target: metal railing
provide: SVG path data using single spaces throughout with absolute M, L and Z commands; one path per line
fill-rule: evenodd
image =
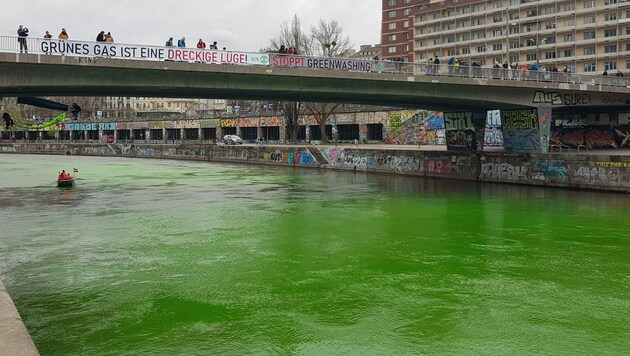
M 581 73 L 566 73 L 559 71 L 520 69 L 491 68 L 475 66 L 457 66 L 446 64 L 410 63 L 398 61 L 378 60 L 357 60 L 345 58 L 334 58 L 312 57 L 271 53 L 237 52 L 253 56 L 268 56 L 266 63 L 247 64 L 281 68 L 311 69 L 394 74 L 496 80 L 504 80 L 595 85 L 599 86 L 630 87 L 630 78 L 609 75 L 607 76 Z M 236 52 L 231 51 L 201 50 L 193 48 L 187 48 L 126 44 L 122 43 L 108 44 L 98 42 L 49 39 L 30 37 L 22 39 L 15 36 L 0 36 L 0 52 L 11 53 L 27 52 L 32 54 L 47 55 L 60 55 L 41 50 L 50 46 L 42 44 L 53 44 L 67 46 L 78 50 L 62 54 L 67 56 L 116 58 L 128 60 L 166 60 L 159 58 L 147 58 L 130 55 L 134 48 L 142 47 L 148 51 L 164 53 L 169 50 L 185 50 L 231 54 Z M 91 46 L 98 46 L 102 49 L 108 46 L 115 46 L 118 52 L 126 55 L 114 56 L 106 54 L 96 55 L 91 51 L 83 51 L 79 48 L 80 44 Z M 358 70 L 350 65 L 346 67 L 296 65 L 296 63 L 318 63 L 323 60 L 363 64 L 362 70 Z M 274 65 L 273 57 L 291 60 L 287 61 L 282 60 L 276 62 L 289 64 Z M 20 39 L 26 44 L 27 50 L 21 50 Z M 203 64 L 207 62 L 191 60 L 187 62 Z

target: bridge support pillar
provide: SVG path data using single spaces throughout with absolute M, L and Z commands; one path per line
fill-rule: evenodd
M 540 148 L 542 153 L 549 153 L 549 143 L 551 126 L 552 114 L 552 107 L 538 107 L 538 122 L 540 142 Z

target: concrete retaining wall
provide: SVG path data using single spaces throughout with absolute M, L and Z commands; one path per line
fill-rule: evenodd
M 35 355 L 39 355 L 38 351 L 31 338 L 17 310 L 2 281 L 0 279 L 0 355 L 13 355 L 18 356 Z
M 182 159 L 210 161 L 242 162 L 360 171 L 489 182 L 630 192 L 630 156 L 620 155 L 601 155 L 569 153 L 553 153 L 545 154 L 497 152 L 463 153 L 396 149 L 396 146 L 379 149 L 368 146 L 346 147 L 318 146 L 263 146 L 187 145 L 119 144 L 20 143 L 16 144 L 0 144 L 0 152 L 15 153 L 79 155 Z

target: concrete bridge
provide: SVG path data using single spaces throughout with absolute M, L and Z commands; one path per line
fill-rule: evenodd
M 630 111 L 630 88 L 590 84 L 581 84 L 437 76 L 310 69 L 162 61 L 132 60 L 113 58 L 36 54 L 0 53 L 0 96 L 114 96 L 280 100 L 368 104 L 420 108 L 447 111 L 483 111 L 493 109 L 510 109 L 534 107 L 552 107 L 554 111 L 562 109 L 616 112 Z

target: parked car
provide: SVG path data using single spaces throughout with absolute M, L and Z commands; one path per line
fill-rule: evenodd
M 223 138 L 223 142 L 226 144 L 241 144 L 243 143 L 241 138 L 237 135 L 225 135 Z

